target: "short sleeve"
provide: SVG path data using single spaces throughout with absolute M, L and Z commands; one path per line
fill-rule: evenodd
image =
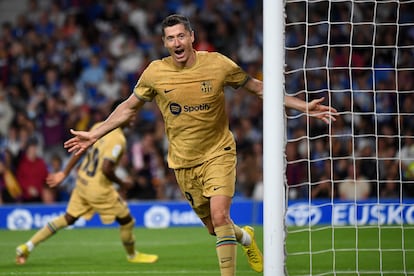
M 249 78 L 248 74 L 239 66 L 233 61 L 229 58 L 223 55 L 219 54 L 221 60 L 226 71 L 226 75 L 225 77 L 224 84 L 232 87 L 237 89 L 245 84 Z
M 156 94 L 154 88 L 153 90 L 152 72 L 153 70 L 151 64 L 144 71 L 137 82 L 133 90 L 134 95 L 137 97 L 141 100 L 149 102 L 152 101 Z

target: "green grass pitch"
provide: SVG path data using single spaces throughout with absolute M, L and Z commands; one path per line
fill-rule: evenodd
M 397 226 L 382 226 L 379 228 L 375 226 L 361 226 L 355 227 L 351 226 L 339 227 L 321 226 L 315 227 L 311 230 L 304 228 L 288 228 L 287 243 L 286 249 L 288 253 L 286 262 L 288 267 L 289 275 L 394 275 L 414 275 L 414 226 L 408 226 L 401 227 Z
M 36 248 L 25 265 L 19 267 L 15 263 L 15 247 L 29 238 L 36 231 L 0 231 L 0 275 L 103 275 L 113 276 L 134 275 L 150 276 L 159 275 L 184 276 L 193 275 L 208 276 L 219 275 L 217 260 L 214 246 L 215 238 L 208 235 L 203 227 L 185 227 L 183 228 L 155 229 L 136 228 L 135 232 L 137 248 L 143 252 L 159 254 L 160 258 L 156 264 L 132 264 L 127 262 L 123 248 L 120 243 L 118 229 L 114 228 L 63 230 Z M 414 229 L 410 228 L 362 228 L 340 228 L 320 227 L 312 229 L 312 233 L 298 228 L 288 228 L 286 248 L 288 255 L 286 262 L 289 275 L 334 275 L 332 269 L 335 265 L 336 275 L 382 275 L 378 272 L 383 270 L 383 275 L 414 275 Z M 263 275 L 250 270 L 240 246 L 238 252 L 237 275 Z M 256 236 L 259 246 L 263 248 L 262 227 L 256 226 Z M 407 249 L 405 253 L 401 252 L 402 245 Z M 357 242 L 360 250 L 357 254 L 356 247 Z M 307 252 L 312 248 L 312 256 Z M 335 243 L 335 252 L 331 249 Z M 378 267 L 381 259 L 382 268 Z M 358 267 L 360 274 L 355 273 Z M 382 248 L 382 255 L 378 249 Z M 403 243 L 402 233 L 405 237 Z M 404 270 L 404 259 L 406 270 Z
M 215 247 L 215 237 L 209 235 L 203 227 L 185 227 L 181 228 L 155 229 L 136 228 L 134 232 L 136 237 L 136 246 L 141 252 L 159 254 L 159 262 L 152 264 L 136 264 L 128 263 L 123 248 L 119 239 L 119 233 L 117 228 L 105 228 L 61 230 L 47 241 L 41 244 L 33 251 L 25 265 L 15 265 L 15 247 L 28 239 L 36 231 L 14 231 L 0 230 L 0 275 L 13 275 L 40 276 L 55 275 L 62 276 L 66 275 L 75 276 L 85 275 L 108 276 L 122 276 L 129 275 L 152 276 L 156 275 L 187 276 L 218 276 L 219 272 Z M 238 248 L 237 275 L 261 275 L 250 269 L 240 246 Z M 262 227 L 255 227 L 257 239 L 260 247 L 262 247 Z

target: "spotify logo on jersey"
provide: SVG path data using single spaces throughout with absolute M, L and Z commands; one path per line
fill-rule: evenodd
M 175 115 L 179 115 L 181 113 L 182 109 L 180 105 L 176 103 L 171 103 L 169 107 L 172 114 Z
M 171 103 L 169 107 L 172 114 L 177 115 L 178 115 L 182 112 L 190 113 L 193 112 L 198 112 L 207 111 L 210 109 L 210 105 L 208 104 L 187 105 L 184 105 L 183 109 L 180 105 L 176 103 Z

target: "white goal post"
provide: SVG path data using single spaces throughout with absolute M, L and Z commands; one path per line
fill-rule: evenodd
M 264 239 L 265 275 L 387 275 L 414 275 L 414 42 L 414 0 L 292 0 L 278 1 L 264 0 L 264 173 Z M 280 94 L 288 94 L 310 101 L 324 96 L 324 104 L 335 107 L 339 112 L 338 120 L 327 125 L 318 120 L 292 110 L 281 113 L 279 108 L 283 108 Z M 284 66 L 284 74 L 279 71 L 281 62 Z M 280 146 L 285 146 L 285 152 L 280 152 Z
M 264 276 L 284 275 L 284 212 L 285 208 L 284 193 L 284 153 L 284 109 L 283 104 L 284 78 L 283 74 L 284 70 L 284 1 L 264 0 L 263 11 L 264 25 L 263 29 L 264 39 L 263 53 L 265 58 L 263 60 L 264 84 L 263 109 L 264 118 L 263 119 L 263 145 L 264 149 L 263 156 L 264 207 Z

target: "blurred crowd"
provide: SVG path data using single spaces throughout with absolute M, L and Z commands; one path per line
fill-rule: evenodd
M 58 189 L 46 188 L 45 179 L 48 173 L 61 170 L 70 157 L 62 145 L 70 136 L 69 129 L 85 130 L 108 115 L 113 102 L 129 96 L 142 71 L 151 61 L 168 55 L 162 44 L 160 24 L 163 18 L 172 13 L 184 14 L 190 18 L 195 34 L 194 48 L 198 50 L 218 51 L 232 58 L 256 78 L 262 79 L 262 8 L 257 1 L 242 0 L 224 1 L 155 0 L 151 1 L 127 0 L 84 0 L 26 0 L 25 11 L 16 15 L 15 20 L 2 23 L 0 33 L 0 190 L 0 203 L 17 202 L 40 202 L 49 203 L 66 200 L 74 186 L 76 173 L 72 173 Z M 128 200 L 163 199 L 182 199 L 173 174 L 166 163 L 167 142 L 165 138 L 162 118 L 154 103 L 147 103 L 137 117 L 134 129 L 127 130 L 128 150 L 123 157 L 117 173 L 120 177 L 132 176 L 135 186 L 122 192 Z M 239 168 L 237 196 L 251 197 L 261 169 L 262 110 L 261 101 L 241 90 L 228 89 L 227 94 L 231 125 L 239 142 Z
M 286 173 L 290 197 L 335 198 L 354 200 L 373 198 L 382 199 L 391 198 L 402 199 L 414 196 L 414 123 L 412 119 L 414 104 L 414 3 L 407 1 L 345 1 L 337 2 L 323 1 L 311 3 L 304 1 L 287 1 L 286 38 L 286 92 L 308 100 L 318 97 L 325 97 L 327 102 L 341 113 L 337 121 L 328 126 L 300 115 L 288 110 L 286 155 L 288 164 Z
M 0 31 L 0 178 L 1 203 L 16 202 L 41 202 L 48 203 L 67 200 L 76 180 L 74 171 L 58 189 L 48 189 L 44 183 L 47 173 L 61 170 L 69 157 L 62 144 L 70 137 L 69 129 L 85 130 L 106 117 L 113 102 L 129 96 L 141 73 L 151 61 L 168 55 L 162 44 L 160 24 L 163 18 L 173 12 L 189 16 L 195 31 L 195 49 L 221 52 L 239 64 L 252 76 L 262 80 L 263 17 L 261 1 L 247 0 L 105 0 L 26 0 L 26 11 L 16 15 L 16 20 L 3 22 Z M 410 119 L 414 110 L 414 12 L 414 4 L 389 1 L 383 3 L 343 1 L 330 3 L 326 1 L 286 1 L 286 93 L 308 100 L 323 96 L 326 104 L 334 106 L 341 114 L 335 123 L 328 125 L 287 109 L 286 179 L 290 198 L 319 198 L 332 196 L 345 199 L 374 197 L 395 198 L 413 196 L 414 164 L 414 121 Z M 128 148 L 117 171 L 121 177 L 133 176 L 135 187 L 123 192 L 128 200 L 167 199 L 181 199 L 174 174 L 166 165 L 167 144 L 162 118 L 154 103 L 147 103 L 137 117 L 135 127 L 127 131 Z M 230 125 L 237 142 L 238 154 L 236 196 L 261 200 L 263 195 L 262 161 L 262 102 L 242 89 L 235 91 L 230 87 L 226 93 Z

